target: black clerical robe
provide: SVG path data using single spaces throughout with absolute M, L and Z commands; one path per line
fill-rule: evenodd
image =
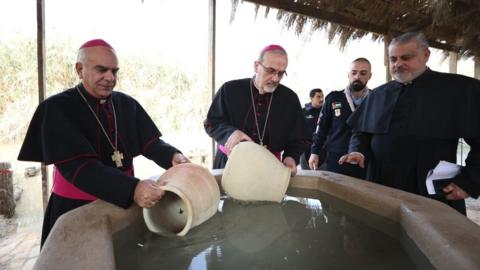
M 293 158 L 297 164 L 300 156 L 308 146 L 311 140 L 298 97 L 292 90 L 280 84 L 273 93 L 267 93 L 260 95 L 258 90 L 251 81 L 251 78 L 230 81 L 221 86 L 210 107 L 204 125 L 206 131 L 219 145 L 224 145 L 231 134 L 237 129 L 242 131 L 252 138 L 256 143 L 260 143 L 260 138 L 263 138 L 263 143 L 273 154 L 283 152 L 283 158 L 289 156 Z M 213 168 L 224 168 L 228 157 L 221 151 L 217 151 Z M 256 121 L 254 114 L 254 110 L 258 116 Z M 270 112 L 267 119 L 267 113 L 270 106 Z
M 154 161 L 160 166 L 166 169 L 172 166 L 171 162 L 173 154 L 180 151 L 158 138 L 162 135 L 151 119 L 139 103 L 131 97 L 119 92 L 113 92 L 108 99 L 100 100 L 89 95 L 81 84 L 76 87 L 50 97 L 39 105 L 32 119 L 18 157 L 19 160 L 44 162 L 46 164 L 53 164 L 65 179 L 73 184 L 76 188 L 93 196 L 121 207 L 127 208 L 132 204 L 134 192 L 138 179 L 127 173 L 133 171 L 133 158 L 141 154 Z M 86 200 L 61 196 L 55 193 L 55 186 L 45 216 L 42 237 L 42 244 L 56 220 L 63 213 L 90 202 Z M 113 149 L 93 114 L 78 92 L 79 89 L 82 93 L 102 124 L 112 143 L 115 143 L 115 117 L 118 128 L 118 150 L 123 154 L 122 167 L 117 167 L 112 158 Z
M 404 84 L 394 81 L 385 84 L 374 90 L 348 120 L 348 124 L 355 128 L 350 144 L 349 152 L 357 151 L 362 153 L 366 156 L 368 163 L 367 178 L 381 184 L 429 197 L 425 182 L 428 171 L 434 168 L 440 160 L 456 163 L 457 159 L 457 146 L 459 138 L 464 138 L 471 148 L 466 160 L 466 166 L 461 168 L 461 173 L 452 179 L 454 183 L 463 189 L 473 198 L 478 198 L 480 191 L 480 81 L 460 75 L 441 73 L 427 69 L 424 73 L 410 83 Z M 432 197 L 450 205 L 459 211 L 465 214 L 465 205 L 464 200 L 454 201 L 448 201 L 441 195 Z

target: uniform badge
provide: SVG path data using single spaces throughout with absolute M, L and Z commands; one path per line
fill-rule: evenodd
M 336 117 L 339 117 L 341 114 L 341 110 L 339 109 L 335 109 L 334 112 Z
M 332 108 L 334 111 L 335 116 L 338 117 L 342 114 L 341 113 L 342 103 L 338 102 L 333 102 L 332 104 Z
M 341 109 L 342 107 L 342 103 L 338 102 L 333 102 L 332 104 L 332 108 L 333 110 L 337 109 Z

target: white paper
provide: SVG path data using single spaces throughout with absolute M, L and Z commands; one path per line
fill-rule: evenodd
M 454 177 L 460 173 L 461 166 L 458 165 L 453 163 L 442 160 L 441 160 L 434 169 L 429 171 L 427 175 L 426 182 L 427 190 L 429 195 L 435 195 L 436 193 L 434 188 L 433 181 L 437 180 L 438 179 L 449 179 Z

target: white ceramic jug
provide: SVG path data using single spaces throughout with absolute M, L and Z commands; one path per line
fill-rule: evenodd
M 283 198 L 289 184 L 291 173 L 289 169 L 281 162 L 268 150 L 264 147 L 252 142 L 242 142 L 235 146 L 228 158 L 223 174 L 221 184 L 225 192 L 231 197 L 238 200 L 247 201 L 265 201 L 280 202 Z

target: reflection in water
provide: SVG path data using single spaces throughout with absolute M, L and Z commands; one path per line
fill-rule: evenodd
M 272 203 L 258 204 L 241 204 L 224 197 L 219 204 L 219 211 L 208 221 L 192 230 L 184 237 L 163 237 L 148 232 L 143 224 L 132 226 L 114 236 L 115 255 L 117 269 L 320 269 L 389 269 L 393 267 L 397 269 L 416 269 L 415 263 L 404 251 L 398 241 L 347 216 L 330 205 L 315 198 L 286 196 L 281 204 Z

